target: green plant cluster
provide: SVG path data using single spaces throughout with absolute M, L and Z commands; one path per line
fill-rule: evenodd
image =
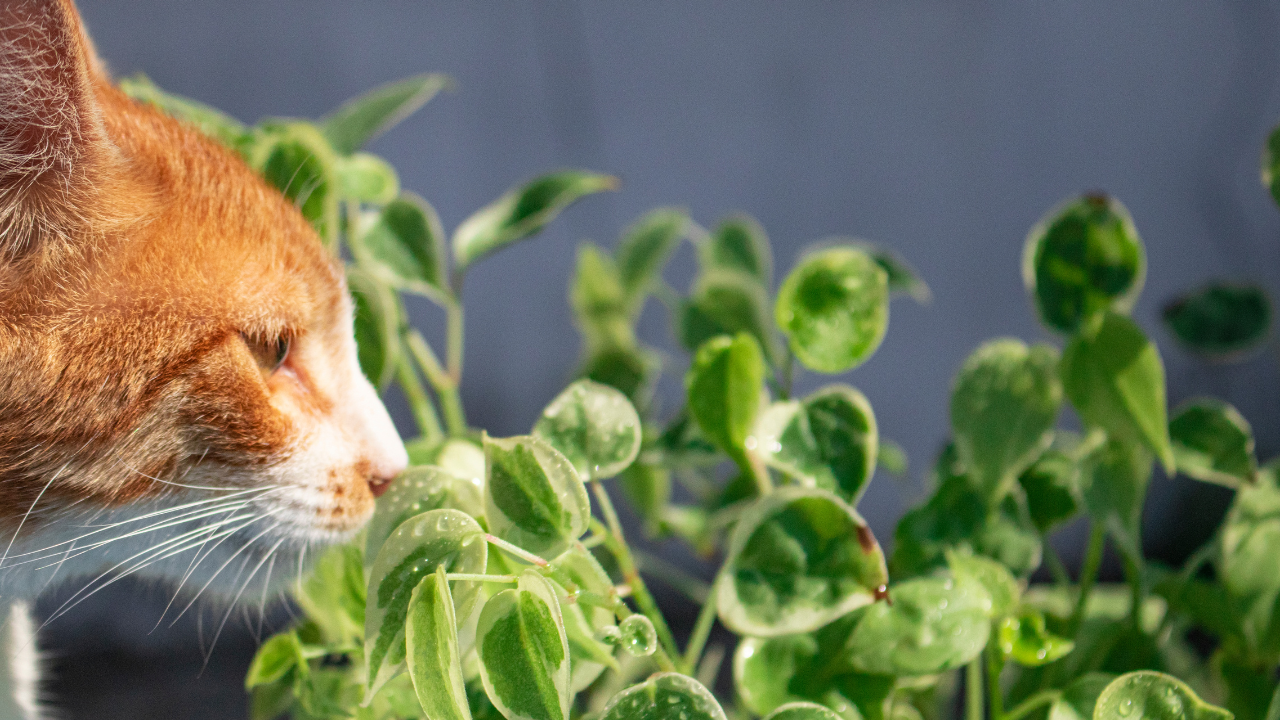
M 583 340 L 581 376 L 548 405 L 528 435 L 495 439 L 468 426 L 458 394 L 462 364 L 462 279 L 472 262 L 538 231 L 574 200 L 615 186 L 613 178 L 575 170 L 551 174 L 514 189 L 465 220 L 448 239 L 429 203 L 401 191 L 389 164 L 358 149 L 447 84 L 433 75 L 380 87 L 318 122 L 270 119 L 249 129 L 202 105 L 162 93 L 142 77 L 126 82 L 127 91 L 197 125 L 236 150 L 295 201 L 328 244 L 347 257 L 362 369 L 382 388 L 396 381 L 414 409 L 421 435 L 409 443 L 413 465 L 384 497 L 361 541 L 327 551 L 295 593 L 306 619 L 263 644 L 248 673 L 254 717 L 468 720 L 705 720 L 757 716 L 778 720 L 929 720 L 962 713 L 967 720 L 1277 719 L 1275 674 L 1280 661 L 1280 471 L 1257 463 L 1249 424 L 1224 401 L 1195 398 L 1168 414 L 1163 364 L 1156 346 L 1128 315 L 1145 282 L 1146 253 L 1129 213 L 1117 200 L 1096 193 L 1067 201 L 1030 230 L 1023 258 L 1023 276 L 1035 313 L 1059 342 L 1030 345 L 1008 337 L 983 344 L 959 368 L 950 400 L 951 438 L 933 467 L 930 497 L 901 518 L 889 559 L 855 508 L 878 466 L 903 473 L 906 456 L 879 434 L 871 405 L 858 389 L 839 382 L 793 398 L 795 373 L 842 374 L 869 359 L 884 338 L 893 294 L 928 300 L 928 288 L 907 263 L 887 248 L 840 237 L 805 252 L 776 286 L 768 236 L 754 219 L 733 215 L 707 232 L 680 209 L 655 209 L 625 231 L 613 251 L 583 243 L 568 296 Z M 1163 568 L 1142 553 L 1142 506 L 1157 461 L 1164 471 L 1234 488 L 1236 498 L 1219 533 L 1181 568 Z M 1241 356 L 1265 340 L 1271 305 L 1257 287 L 1220 283 L 1171 302 L 1164 318 L 1180 343 L 1216 362 Z M 666 306 L 679 343 L 691 353 L 683 407 L 661 418 L 652 399 L 663 356 L 637 336 L 637 321 L 650 298 Z M 722 564 L 710 586 L 664 565 L 628 544 L 612 502 L 624 493 L 652 538 L 677 537 Z M 701 604 L 696 626 L 683 645 L 674 637 L 643 578 L 651 570 Z M 425 295 L 446 312 L 445 361 L 405 319 L 401 293 Z M 1090 527 L 1082 571 L 1073 579 L 1046 538 L 1080 516 Z M 718 700 L 708 690 L 726 657 L 707 641 L 716 621 L 740 637 L 731 658 L 735 697 Z M 662 269 L 685 241 L 698 255 L 698 274 L 686 293 L 669 286 Z M 1122 560 L 1126 584 L 1100 586 L 1097 575 L 1108 543 Z M 1031 587 L 1029 577 L 1044 564 L 1054 582 Z M 1064 404 L 1073 410 L 1079 431 L 1063 429 Z M 1208 650 L 1187 640 L 1192 632 L 1213 637 Z

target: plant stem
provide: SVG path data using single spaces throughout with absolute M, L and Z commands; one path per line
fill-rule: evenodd
M 679 657 L 677 646 L 667 623 L 639 573 L 622 532 L 621 526 L 617 522 L 617 517 L 607 493 L 599 483 L 592 481 L 592 485 L 603 513 L 615 523 L 606 530 L 602 528 L 598 531 L 605 535 L 605 546 L 614 557 L 623 575 L 623 581 L 631 587 L 633 596 L 640 610 L 653 623 L 662 647 L 670 657 Z M 593 528 L 600 525 L 599 521 L 593 518 L 592 522 Z
M 989 643 L 984 652 L 986 659 L 986 675 L 987 679 L 989 712 L 990 720 L 1004 720 L 1003 697 L 1000 682 L 1000 677 L 1003 666 L 1003 660 L 1000 649 L 993 643 Z
M 965 677 L 966 699 L 966 705 L 965 720 L 983 720 L 983 692 L 981 658 L 974 658 L 966 667 Z
M 514 576 L 510 575 L 454 573 L 447 573 L 445 578 L 449 581 L 461 581 L 490 582 L 511 584 L 518 582 L 518 578 Z
M 711 593 L 712 586 L 675 565 L 666 561 L 661 558 L 638 549 L 633 549 L 632 552 L 640 571 L 660 575 L 665 583 L 684 594 L 691 600 L 699 604 L 706 603 Z
M 1105 545 L 1106 530 L 1104 524 L 1093 520 L 1090 526 L 1090 536 L 1079 580 L 1080 589 L 1076 605 L 1068 625 L 1067 637 L 1075 637 L 1084 618 L 1088 600 L 1096 581 L 1101 564 Z
M 1042 545 L 1044 549 L 1044 555 L 1055 583 L 1064 588 L 1069 587 L 1071 583 L 1069 574 L 1060 556 L 1049 541 L 1047 537 L 1042 536 Z
M 401 357 L 397 370 L 397 379 L 413 413 L 421 435 L 433 445 L 443 438 L 443 431 L 435 407 L 428 396 L 408 358 Z
M 768 471 L 760 457 L 751 448 L 744 451 L 746 463 L 749 471 L 754 479 L 757 490 L 761 496 L 771 494 L 774 488 L 773 483 Z
M 1127 553 L 1121 552 L 1123 562 L 1124 572 L 1130 588 L 1131 604 L 1129 618 L 1133 629 L 1140 633 L 1142 629 L 1142 610 L 1145 600 L 1145 591 L 1142 579 L 1142 571 L 1141 558 L 1134 558 Z
M 1046 690 L 1034 694 L 1027 698 L 1005 714 L 1005 720 L 1020 720 L 1025 716 L 1035 710 L 1045 705 L 1051 704 L 1061 697 L 1061 690 Z
M 448 373 L 454 382 L 455 386 L 460 386 L 462 377 L 463 347 L 464 334 L 463 311 L 460 297 L 455 297 L 448 305 L 446 309 L 447 321 L 447 353 L 446 357 Z
M 682 671 L 686 674 L 692 673 L 699 663 L 704 648 L 717 617 L 717 597 L 713 591 L 707 597 L 701 608 L 684 654 Z
M 537 566 L 542 567 L 549 565 L 548 561 L 541 557 L 526 550 L 499 538 L 491 534 L 486 533 L 484 537 L 488 542 L 505 551 L 512 555 Z
M 431 347 L 417 330 L 410 330 L 404 338 L 411 354 L 436 392 L 439 399 L 449 437 L 459 437 L 465 435 L 468 430 L 458 388 L 458 384 L 450 373 L 446 372 Z

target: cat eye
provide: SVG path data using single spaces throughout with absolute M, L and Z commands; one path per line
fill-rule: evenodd
M 267 340 L 252 337 L 242 334 L 244 341 L 263 373 L 268 375 L 278 370 L 288 357 L 291 347 L 291 337 L 283 334 Z

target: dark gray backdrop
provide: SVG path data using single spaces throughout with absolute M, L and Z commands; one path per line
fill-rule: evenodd
M 873 402 L 883 434 L 902 443 L 911 456 L 913 481 L 876 480 L 860 507 L 880 536 L 887 539 L 897 515 L 920 496 L 920 476 L 945 435 L 949 377 L 978 342 L 1001 334 L 1042 341 L 1020 283 L 1019 256 L 1027 229 L 1066 196 L 1096 188 L 1114 194 L 1129 206 L 1148 248 L 1150 279 L 1134 314 L 1162 347 L 1173 402 L 1202 391 L 1228 397 L 1254 423 L 1262 458 L 1280 447 L 1280 378 L 1273 350 L 1237 367 L 1208 369 L 1182 354 L 1158 323 L 1159 307 L 1174 294 L 1214 278 L 1245 278 L 1280 286 L 1280 213 L 1258 182 L 1258 156 L 1267 132 L 1280 116 L 1277 4 L 1262 2 L 810 2 L 409 2 L 347 3 L 325 0 L 262 3 L 81 0 L 82 11 L 102 55 L 118 74 L 146 71 L 161 87 L 211 103 L 248 122 L 269 114 L 314 117 L 377 83 L 424 71 L 446 71 L 458 85 L 370 148 L 398 166 L 404 186 L 432 201 L 449 229 L 516 181 L 559 167 L 578 166 L 615 173 L 624 181 L 620 194 L 584 200 L 538 239 L 487 260 L 470 274 L 465 295 L 468 329 L 464 399 L 472 422 L 497 434 L 523 433 L 570 376 L 579 350 L 564 292 L 577 240 L 612 243 L 621 227 L 652 206 L 684 205 L 707 227 L 732 210 L 757 216 L 771 234 L 780 272 L 802 246 L 831 234 L 852 234 L 892 245 L 919 267 L 935 293 L 930 307 L 895 300 L 888 337 L 876 357 L 848 376 Z M 1149 511 L 1168 517 L 1189 505 L 1176 491 L 1185 481 L 1163 484 Z M 671 347 L 664 314 L 655 306 L 642 323 L 651 341 Z M 1177 546 L 1189 520 L 1152 528 L 1151 543 Z M 433 308 L 411 303 L 415 323 L 436 337 L 443 319 Z M 128 628 L 100 631 L 106 653 L 131 636 Z M 110 612 L 85 610 L 82 623 L 108 629 Z M 683 368 L 677 363 L 664 391 L 674 398 Z M 393 415 L 407 423 L 406 407 L 391 397 Z M 69 648 L 85 641 L 68 628 Z M 810 374 L 800 389 L 827 381 Z

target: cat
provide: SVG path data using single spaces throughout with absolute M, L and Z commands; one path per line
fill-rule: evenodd
M 100 586 L 123 574 L 143 574 L 234 602 L 251 582 L 255 596 L 286 584 L 318 547 L 351 538 L 371 515 L 375 498 L 407 464 L 406 451 L 381 401 L 358 367 L 343 271 L 296 208 L 233 154 L 194 129 L 127 98 L 113 85 L 70 0 L 0 0 L 0 596 L 10 605 L 4 674 L 16 687 L 0 701 L 0 720 L 39 717 L 33 678 L 36 646 L 24 605 L 52 580 L 86 575 Z

